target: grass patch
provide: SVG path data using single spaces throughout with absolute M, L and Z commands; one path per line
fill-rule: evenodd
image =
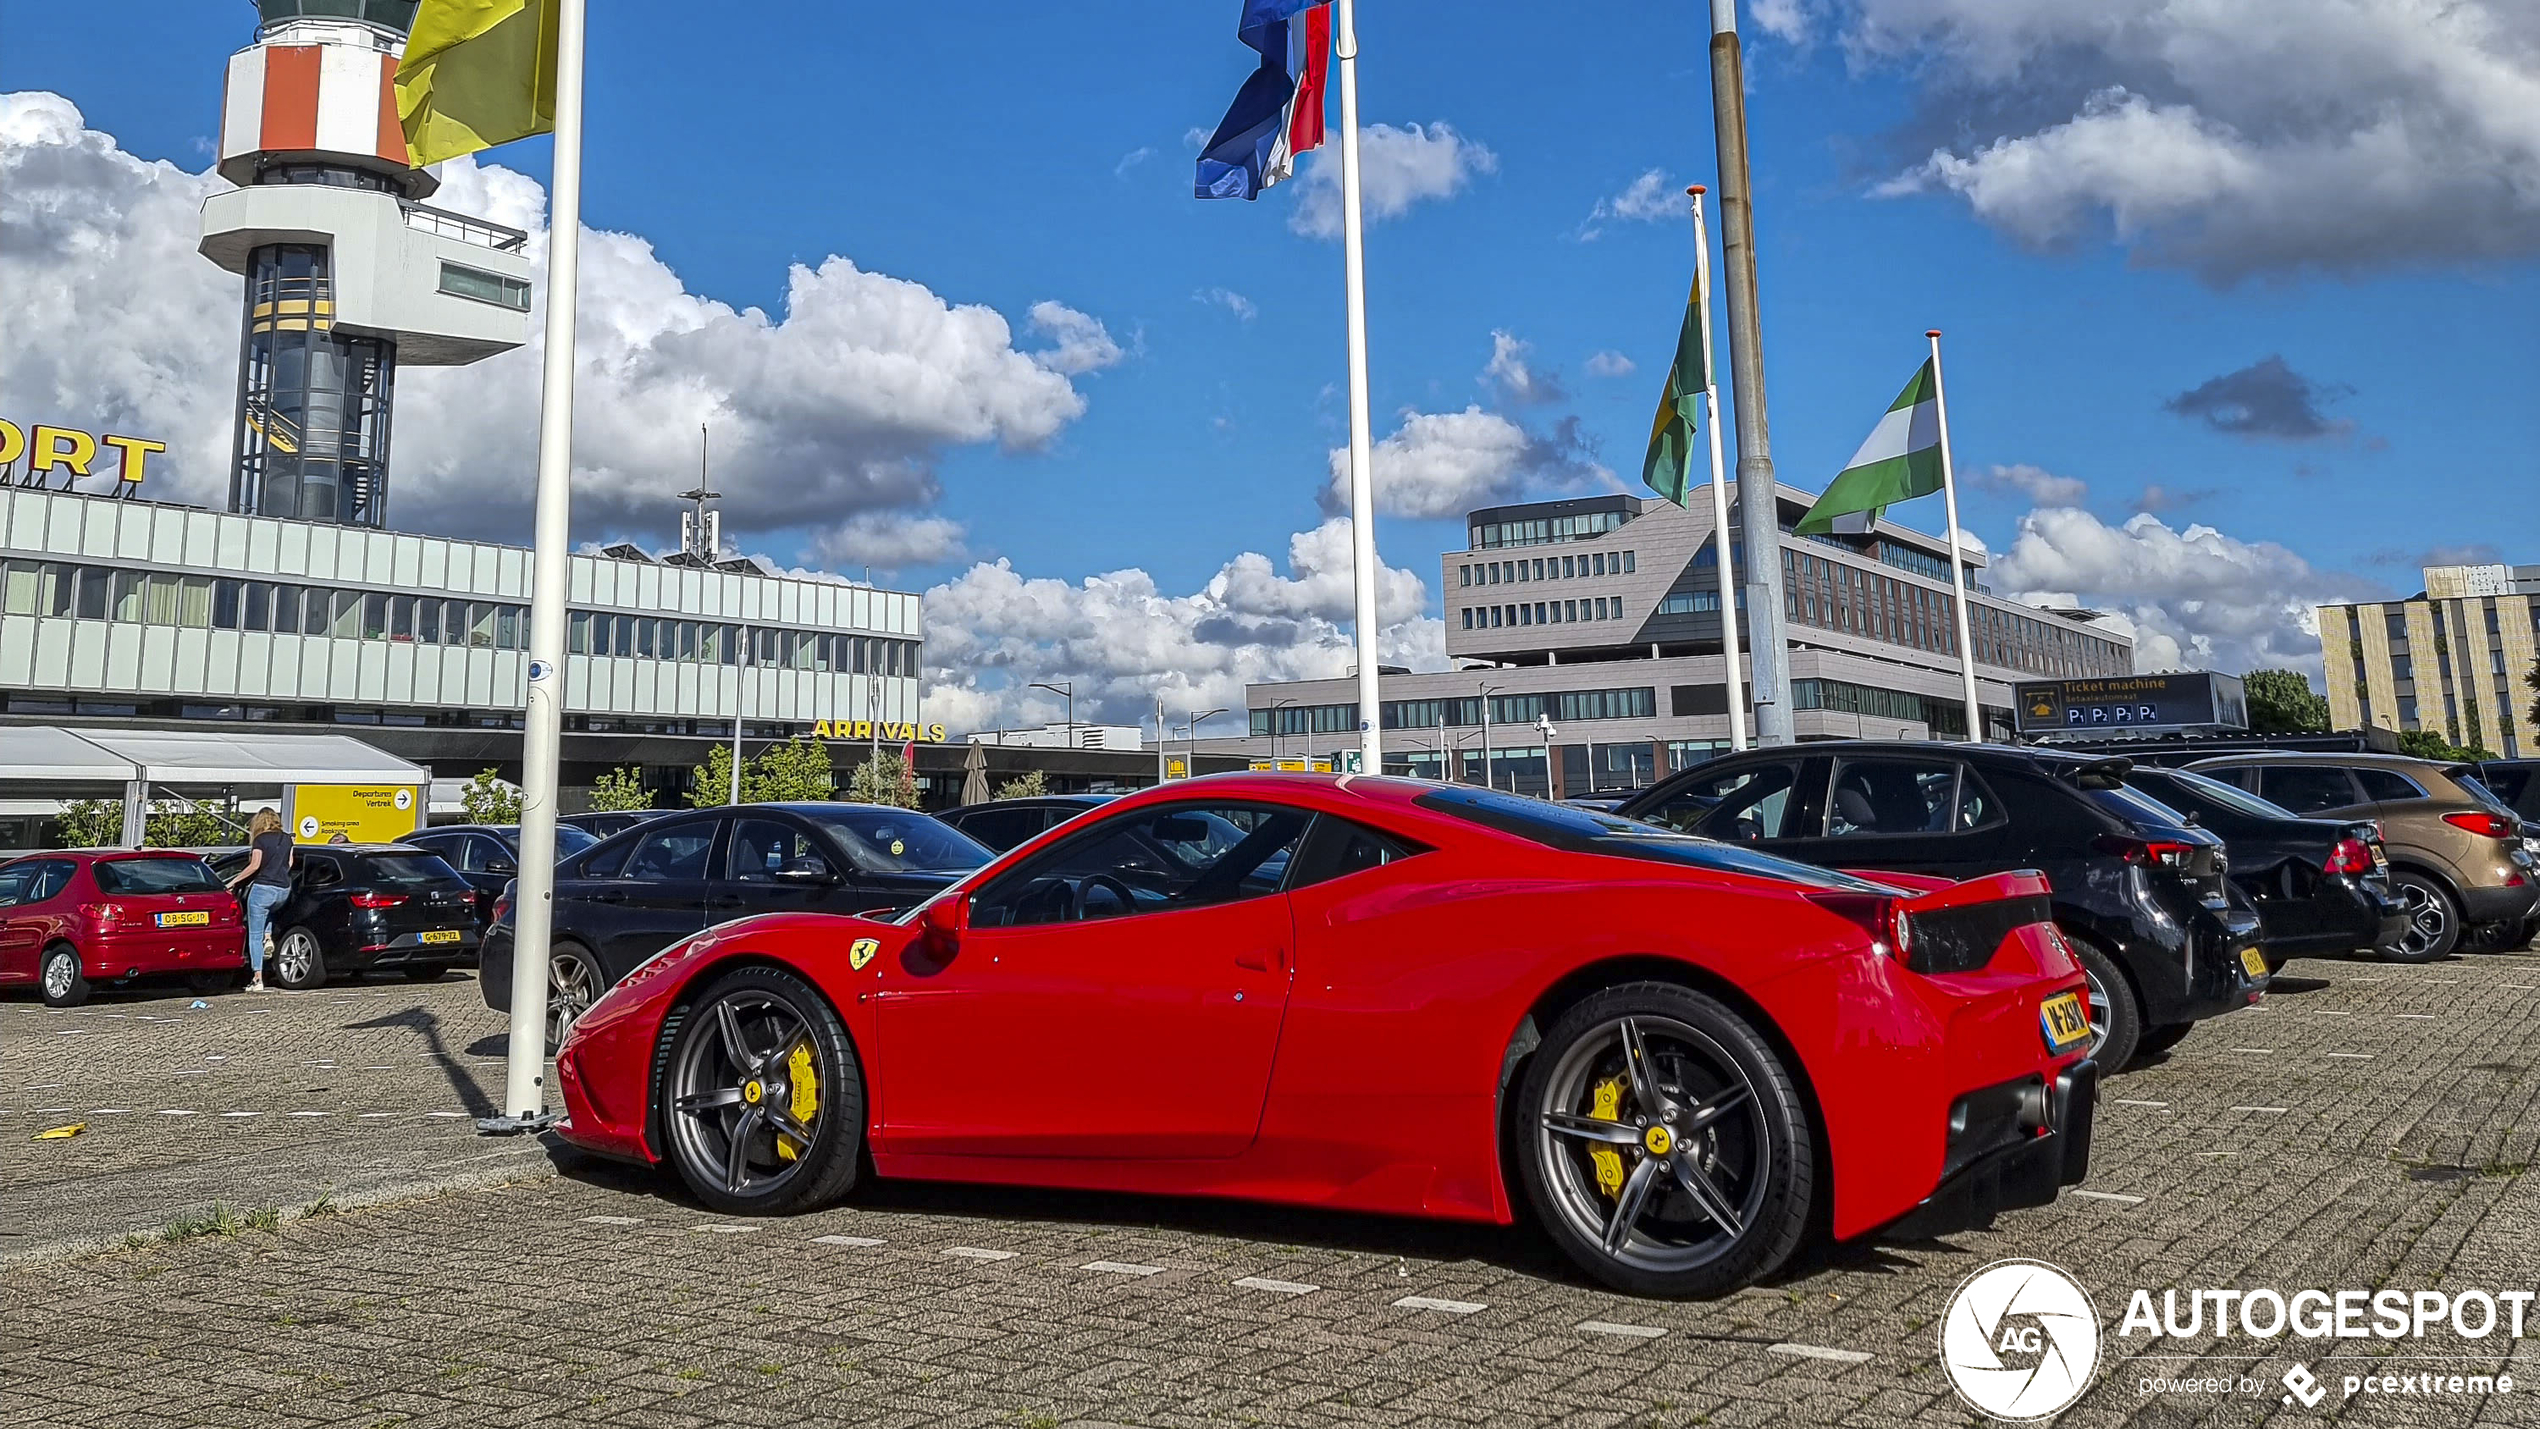
M 206 1209 L 170 1220 L 158 1235 L 160 1242 L 170 1244 L 205 1238 L 233 1238 L 250 1229 L 278 1234 L 281 1218 L 278 1208 L 266 1207 L 243 1211 L 221 1202 L 216 1202 Z

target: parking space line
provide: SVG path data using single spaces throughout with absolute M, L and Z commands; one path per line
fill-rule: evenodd
M 2136 1099 L 2117 1099 L 2117 1104 L 2122 1105 L 2155 1108 L 2166 1108 L 2169 1104 L 2165 1101 L 2142 1100 Z
M 292 1117 L 328 1117 L 334 1113 L 325 1111 L 295 1110 L 287 1114 Z
M 1231 1283 L 1237 1287 L 1284 1295 L 1299 1295 L 1317 1292 L 1321 1288 L 1315 1285 L 1255 1276 L 1247 1276 L 1235 1280 Z
M 1488 1309 L 1487 1304 L 1414 1295 L 1400 1298 L 1391 1303 L 1396 1307 L 1427 1310 L 1456 1315 L 1468 1315 Z
M 192 1110 L 178 1109 L 161 1109 L 157 1114 L 164 1116 L 183 1117 L 190 1117 L 198 1114 Z
M 2127 1204 L 2142 1204 L 2146 1198 L 2136 1195 L 2090 1190 L 2075 1189 L 2070 1194 L 2078 1197 Z
M 1874 1357 L 1869 1353 L 1785 1342 L 1766 1346 L 1769 1353 L 1847 1364 L 1869 1363 Z
M 221 1113 L 222 1118 L 251 1118 L 263 1115 L 262 1111 L 250 1110 L 234 1110 Z
M 2502 988 L 2514 990 L 2540 991 L 2540 987 L 2535 987 L 2530 985 L 2510 984 L 2500 984 Z
M 946 1256 L 985 1261 L 1001 1261 L 1016 1258 L 1018 1253 L 1011 1251 L 963 1246 L 947 1247 L 940 1253 Z
M 881 1238 L 841 1235 L 825 1235 L 813 1238 L 811 1243 L 832 1246 L 859 1248 L 877 1247 L 888 1243 Z
M 2330 1058 L 2347 1059 L 2373 1059 L 2377 1054 L 2367 1053 L 2343 1052 L 2330 1052 L 2324 1055 Z
M 114 1115 L 129 1114 L 131 1109 L 123 1108 L 95 1108 L 90 1111 L 89 1115 Z
M 2234 1106 L 2230 1109 L 2236 1112 L 2274 1114 L 2284 1114 L 2288 1108 L 2277 1106 L 2267 1106 L 2245 1105 L 2243 1106 Z
M 2350 1011 L 2344 1011 L 2320 1009 L 2314 1009 L 2316 1015 L 2327 1016 L 2350 1016 L 2354 1014 Z
M 691 1227 L 692 1231 L 713 1234 L 726 1235 L 756 1233 L 761 1227 L 755 1225 L 728 1223 L 704 1223 Z
M 581 1223 L 617 1226 L 629 1226 L 642 1223 L 640 1217 L 616 1215 L 596 1214 L 579 1218 Z
M 2275 1049 L 2269 1048 L 2245 1047 L 2236 1047 L 2229 1050 L 2240 1053 L 2267 1055 L 2272 1055 Z
M 1667 1331 L 1661 1327 L 1588 1320 L 1579 1323 L 1574 1328 L 1580 1333 L 1628 1338 L 1651 1339 L 1662 1337 Z
M 2437 1020 L 2436 1015 L 2430 1014 L 2401 1013 L 2392 1015 L 2398 1019 L 2420 1020 Z
M 1144 1277 L 1162 1273 L 1165 1267 L 1101 1260 L 1080 1266 L 1084 1270 L 1138 1277 Z

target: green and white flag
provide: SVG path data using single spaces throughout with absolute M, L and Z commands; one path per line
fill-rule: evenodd
M 1655 417 L 1644 462 L 1644 483 L 1656 492 L 1681 506 L 1685 503 L 1697 416 L 1708 387 L 1709 340 L 1705 320 L 1708 302 L 1699 270 L 1681 326 L 1679 343 Z
M 1927 359 L 1846 466 L 1796 526 L 1798 534 L 1819 534 L 1831 530 L 1836 517 L 1866 512 L 1873 520 L 1888 505 L 1943 490 L 1942 427 L 1935 365 Z

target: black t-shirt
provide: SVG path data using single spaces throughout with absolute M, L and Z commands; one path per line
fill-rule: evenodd
M 263 856 L 251 883 L 287 887 L 291 884 L 291 858 L 293 842 L 287 833 L 276 831 L 256 836 L 252 847 Z

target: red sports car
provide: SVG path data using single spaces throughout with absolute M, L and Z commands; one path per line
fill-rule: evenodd
M 228 984 L 246 964 L 239 903 L 200 856 L 182 850 L 68 851 L 31 854 L 0 864 L 0 985 L 35 983 L 46 1005 L 67 1008 L 85 1000 L 92 982 L 118 982 L 169 974 L 189 974 L 202 990 Z
M 2095 1089 L 2082 973 L 2051 924 L 2043 880 L 2017 873 L 1960 884 L 1875 882 L 1582 810 L 1463 787 L 1389 778 L 1233 774 L 1119 799 L 1022 845 L 911 912 L 874 919 L 774 914 L 712 927 L 638 968 L 577 1021 L 558 1058 L 568 1141 L 609 1155 L 671 1165 L 702 1202 L 730 1214 L 775 1214 L 823 1205 L 862 1175 L 1235 1197 L 1506 1224 L 1524 1203 L 1582 1268 L 1616 1288 L 1659 1295 L 1719 1294 L 1770 1273 L 1817 1223 L 1844 1239 L 1887 1228 L 1927 1235 L 1988 1224 L 1996 1210 L 2044 1204 L 2085 1173 Z

